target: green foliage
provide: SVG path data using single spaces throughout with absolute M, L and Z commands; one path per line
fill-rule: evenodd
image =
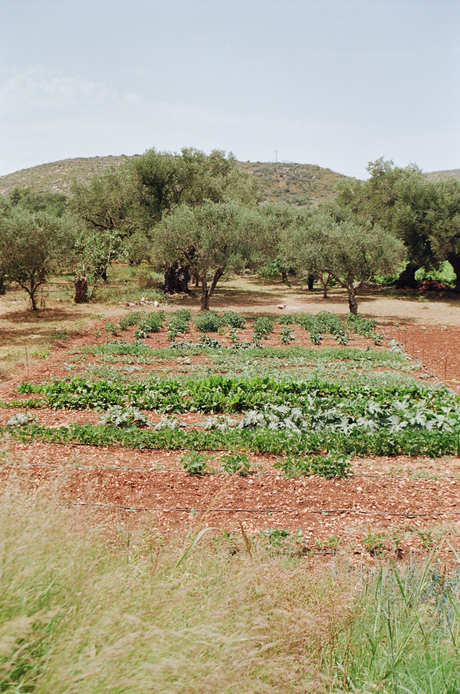
M 390 272 L 399 268 L 404 257 L 404 245 L 390 233 L 377 226 L 372 226 L 344 208 L 340 208 L 334 203 L 317 208 L 307 219 L 298 221 L 283 232 L 281 247 L 286 264 L 291 265 L 304 274 L 333 279 L 347 290 L 350 312 L 357 313 L 356 290 L 367 280 L 376 274 Z
M 164 214 L 179 205 L 184 204 L 193 207 L 201 205 L 208 201 L 216 203 L 232 200 L 245 204 L 257 201 L 259 196 L 255 179 L 240 169 L 237 162 L 230 153 L 227 157 L 223 151 L 214 150 L 208 155 L 201 151 L 191 148 L 183 148 L 180 154 L 162 153 L 152 148 L 139 157 L 131 160 L 128 167 L 133 174 L 138 186 L 142 208 L 148 217 L 158 222 L 163 218 Z
M 194 319 L 195 326 L 198 331 L 205 333 L 213 332 L 217 332 L 222 325 L 222 321 L 220 317 L 213 311 L 206 310 L 197 315 Z
M 286 325 L 281 329 L 280 340 L 281 340 L 282 344 L 287 345 L 294 340 L 295 340 L 295 335 L 293 331 Z
M 373 337 L 375 334 L 376 323 L 375 319 L 367 319 L 361 316 L 357 315 L 349 314 L 346 321 L 348 327 L 352 330 L 353 333 L 361 335 L 367 337 Z
M 273 331 L 275 322 L 272 318 L 265 316 L 260 316 L 254 320 L 253 325 L 253 340 L 257 341 L 261 339 L 261 338 L 268 339 L 268 337 Z
M 98 446 L 123 446 L 141 449 L 185 449 L 197 451 L 212 450 L 237 450 L 250 451 L 256 454 L 268 454 L 280 456 L 301 456 L 324 453 L 333 456 L 343 456 L 345 463 L 350 457 L 371 455 L 384 456 L 403 455 L 437 457 L 445 455 L 458 455 L 460 451 L 460 436 L 457 431 L 404 428 L 396 432 L 383 429 L 374 433 L 356 428 L 347 434 L 337 429 L 331 430 L 325 428 L 300 434 L 293 431 L 267 428 L 240 429 L 235 428 L 225 431 L 174 430 L 169 427 L 159 431 L 136 429 L 120 429 L 112 426 L 83 425 L 73 424 L 68 427 L 49 428 L 30 423 L 22 427 L 0 427 L 0 432 L 7 432 L 15 439 L 26 442 L 41 441 L 70 444 L 75 443 Z
M 132 312 L 121 318 L 118 325 L 120 330 L 125 330 L 131 326 L 136 326 L 140 324 L 144 317 L 144 313 L 140 312 Z
M 109 321 L 105 324 L 104 329 L 108 332 L 112 334 L 113 336 L 117 336 L 118 335 L 119 325 Z
M 333 455 L 318 455 L 299 458 L 294 458 L 290 455 L 285 458 L 281 458 L 273 464 L 275 468 L 281 469 L 286 477 L 295 477 L 315 475 L 327 478 L 341 477 L 345 477 L 353 471 L 349 459 L 342 455 L 338 454 Z
M 342 329 L 334 333 L 334 338 L 343 346 L 344 346 L 348 345 L 349 341 L 349 337 L 348 333 L 344 332 Z
M 322 339 L 322 333 L 318 332 L 311 332 L 310 335 L 311 342 L 315 345 L 319 345 L 321 343 Z
M 153 426 L 152 422 L 140 411 L 133 407 L 127 407 L 115 406 L 115 407 L 108 409 L 103 415 L 99 421 L 99 424 L 116 426 L 120 428 L 131 429 L 135 427 L 146 426 Z
M 139 324 L 139 328 L 144 331 L 148 334 L 152 333 L 156 333 L 160 331 L 164 321 L 165 315 L 163 311 L 158 311 L 160 312 L 151 313 L 146 316 Z
M 448 392 L 411 382 L 387 385 L 358 382 L 338 383 L 327 381 L 279 381 L 265 376 L 248 379 L 214 376 L 205 379 L 152 379 L 141 382 L 99 381 L 94 384 L 79 378 L 32 387 L 26 383 L 19 390 L 43 392 L 46 406 L 70 409 L 90 407 L 107 410 L 116 406 L 122 409 L 129 407 L 166 413 L 192 411 L 215 413 L 243 412 L 243 416 L 237 425 L 229 420 L 208 420 L 203 431 L 184 432 L 169 428 L 152 432 L 130 431 L 121 439 L 116 427 L 97 427 L 73 425 L 69 428 L 51 429 L 30 425 L 21 428 L 25 435 L 49 440 L 78 441 L 95 445 L 125 445 L 144 448 L 164 447 L 197 450 L 236 449 L 287 456 L 319 454 L 309 461 L 308 473 L 328 475 L 342 457 L 342 474 L 346 474 L 348 458 L 355 455 L 428 455 L 457 454 L 460 448 L 460 399 Z M 299 464 L 289 464 L 299 472 Z
M 276 380 L 270 377 L 234 378 L 217 375 L 202 379 L 154 379 L 137 382 L 104 381 L 90 382 L 80 377 L 33 387 L 35 392 L 42 392 L 46 398 L 47 405 L 54 408 L 83 409 L 88 407 L 106 409 L 115 405 L 129 404 L 145 410 L 171 411 L 232 412 L 247 412 L 259 418 L 257 427 L 288 418 L 300 423 L 300 428 L 337 430 L 349 433 L 357 429 L 364 429 L 370 432 L 388 428 L 393 433 L 408 428 L 445 431 L 454 430 L 460 421 L 460 401 L 458 397 L 442 389 L 431 389 L 419 383 L 396 384 L 391 386 L 323 381 Z M 30 393 L 30 384 L 22 388 Z M 277 425 L 270 428 L 287 428 Z M 248 419 L 247 426 L 253 425 Z
M 106 169 L 101 175 L 93 177 L 88 184 L 76 181 L 73 185 L 70 206 L 75 217 L 82 227 L 77 246 L 81 266 L 80 275 L 91 275 L 94 280 L 105 279 L 107 270 L 111 262 L 117 259 L 124 260 L 130 258 L 131 245 L 146 247 L 148 242 L 143 228 L 144 222 L 140 208 L 140 199 L 135 178 L 126 164 L 121 166 Z
M 43 393 L 43 386 L 37 384 L 33 384 L 27 381 L 23 381 L 18 385 L 17 390 L 18 393 L 26 394 L 37 393 Z
M 247 454 L 233 454 L 229 455 L 223 456 L 221 463 L 223 470 L 227 473 L 231 475 L 238 473 L 239 475 L 244 477 L 249 475 L 251 471 L 251 464 Z
M 13 207 L 18 207 L 33 213 L 44 212 L 52 216 L 61 218 L 65 215 L 67 207 L 67 195 L 61 192 L 58 193 L 50 191 L 35 191 L 30 188 L 15 187 L 8 196 L 8 200 Z
M 0 283 L 16 282 L 27 292 L 33 310 L 37 310 L 37 291 L 44 284 L 51 273 L 71 264 L 74 235 L 73 228 L 66 218 L 62 218 L 45 211 L 33 212 L 19 206 L 11 208 L 5 207 L 5 213 L 0 215 Z
M 221 325 L 224 326 L 230 327 L 235 329 L 239 329 L 244 328 L 245 322 L 245 318 L 241 315 L 233 311 L 225 312 L 221 320 Z
M 200 337 L 200 341 L 199 344 L 205 348 L 214 349 L 221 349 L 222 347 L 221 343 L 216 339 L 212 338 L 209 337 L 209 336 L 205 334 Z
M 174 341 L 177 335 L 180 334 L 186 333 L 188 330 L 191 317 L 190 311 L 187 309 L 180 309 L 171 314 L 167 322 L 168 338 L 172 341 Z
M 191 207 L 184 204 L 177 207 L 158 224 L 155 231 L 155 253 L 161 260 L 171 263 L 180 260 L 187 264 L 192 275 L 199 278 L 201 286 L 201 310 L 208 310 L 209 302 L 219 280 L 228 271 L 239 271 L 257 264 L 268 234 L 265 228 L 265 221 L 256 207 L 243 206 L 233 201 L 215 203 L 209 201 L 195 207 Z
M 208 466 L 204 455 L 196 452 L 192 452 L 181 457 L 180 462 L 183 468 L 191 475 L 200 475 L 204 474 L 207 470 Z

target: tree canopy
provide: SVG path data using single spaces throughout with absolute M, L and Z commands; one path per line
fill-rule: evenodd
M 350 313 L 357 313 L 356 290 L 375 274 L 391 272 L 398 268 L 404 257 L 404 248 L 402 242 L 381 228 L 364 222 L 360 223 L 351 213 L 341 210 L 336 204 L 317 209 L 303 224 L 294 224 L 285 230 L 282 246 L 285 261 L 291 264 L 301 273 L 319 276 L 328 275 L 347 290 Z
M 392 161 L 386 161 L 381 158 L 370 163 L 367 169 L 371 175 L 367 181 L 347 180 L 339 183 L 336 201 L 351 211 L 360 220 L 372 226 L 378 225 L 386 231 L 394 234 L 403 241 L 407 251 L 408 266 L 400 275 L 397 286 L 416 286 L 415 271 L 421 267 L 429 268 L 438 265 L 440 259 L 433 249 L 432 244 L 433 219 L 432 212 L 436 197 L 436 183 L 425 178 L 419 168 L 413 164 L 403 168 L 395 167 Z
M 26 291 L 29 296 L 33 310 L 37 310 L 37 292 L 40 286 L 45 283 L 50 273 L 56 270 L 61 266 L 68 264 L 73 242 L 72 232 L 65 220 L 45 212 L 34 213 L 18 206 L 9 210 L 0 216 L 0 271 L 3 281 L 15 281 Z
M 257 209 L 245 207 L 233 202 L 214 203 L 209 201 L 193 208 L 187 205 L 178 206 L 170 215 L 165 216 L 156 228 L 154 247 L 156 253 L 166 263 L 171 263 L 179 259 L 188 264 L 192 273 L 199 278 L 201 285 L 201 310 L 208 309 L 210 299 L 220 278 L 230 270 L 238 271 L 244 268 L 256 266 L 260 260 L 264 244 L 264 221 Z
M 255 178 L 240 170 L 237 161 L 231 153 L 227 157 L 223 151 L 215 150 L 208 155 L 201 151 L 193 148 L 183 148 L 179 154 L 157 152 L 154 148 L 145 152 L 142 156 L 132 159 L 127 166 L 133 171 L 139 190 L 140 204 L 152 223 L 160 221 L 163 215 L 173 207 L 183 203 L 192 206 L 200 205 L 207 201 L 217 203 L 233 200 L 243 204 L 252 204 L 260 198 Z
M 207 155 L 196 149 L 184 148 L 179 155 L 150 149 L 142 155 L 131 159 L 117 168 L 110 168 L 100 176 L 95 176 L 89 184 L 74 183 L 70 205 L 73 212 L 83 223 L 84 229 L 80 237 L 79 247 L 82 260 L 82 274 L 90 272 L 105 279 L 108 266 L 114 259 L 127 258 L 138 262 L 149 256 L 156 225 L 175 207 L 182 204 L 195 207 L 208 202 L 220 203 L 234 201 L 244 204 L 252 204 L 258 200 L 257 184 L 253 177 L 241 171 L 233 155 L 216 150 Z

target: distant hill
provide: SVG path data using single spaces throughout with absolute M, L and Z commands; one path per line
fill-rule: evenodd
M 314 165 L 291 163 L 264 163 L 240 162 L 241 169 L 259 178 L 263 199 L 269 202 L 277 202 L 300 205 L 314 204 L 334 197 L 335 187 L 339 180 L 347 177 L 327 169 Z
M 460 169 L 454 169 L 452 170 L 445 170 L 426 173 L 425 175 L 428 179 L 435 180 L 439 180 L 451 177 L 452 176 L 460 179 Z
M 121 156 L 114 156 L 68 159 L 41 165 L 22 170 L 0 177 L 0 195 L 7 196 L 16 187 L 27 187 L 37 192 L 42 191 L 63 192 L 68 193 L 74 179 L 86 182 L 93 176 L 102 173 L 108 166 L 118 166 L 129 158 L 122 154 Z
M 333 197 L 336 183 L 346 177 L 330 170 L 314 165 L 307 165 L 292 163 L 264 163 L 240 162 L 241 169 L 259 178 L 264 201 L 303 205 L 314 204 Z M 100 174 L 109 166 L 118 166 L 129 158 L 125 155 L 100 157 L 67 159 L 26 169 L 0 177 L 0 195 L 7 196 L 16 187 L 28 187 L 35 191 L 69 192 L 73 180 L 88 182 L 92 176 Z

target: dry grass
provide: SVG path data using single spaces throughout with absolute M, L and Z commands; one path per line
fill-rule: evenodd
M 252 556 L 243 551 L 232 556 L 225 540 L 206 540 L 197 545 L 178 568 L 174 568 L 186 545 L 180 538 L 156 539 L 147 529 L 131 534 L 122 527 L 89 526 L 77 512 L 53 505 L 49 499 L 32 502 L 13 492 L 1 501 L 2 526 L 0 531 L 1 593 L 0 628 L 0 690 L 5 691 L 30 691 L 51 694 L 77 692 L 210 692 L 327 692 L 330 678 L 319 673 L 328 668 L 336 635 L 349 620 L 353 591 L 339 573 L 312 570 L 307 561 L 293 562 L 253 547 Z

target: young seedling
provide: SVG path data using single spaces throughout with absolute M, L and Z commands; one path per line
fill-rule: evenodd
M 367 552 L 375 556 L 380 556 L 383 554 L 385 537 L 382 535 L 376 535 L 369 533 L 368 535 L 363 537 L 362 542 Z
M 287 325 L 282 328 L 280 336 L 280 341 L 281 339 L 282 344 L 287 345 L 295 339 L 295 336 L 293 331 L 294 330 L 290 329 Z
M 247 454 L 237 454 L 233 455 L 229 455 L 225 456 L 222 460 L 222 467 L 226 473 L 232 475 L 238 472 L 239 475 L 244 477 L 249 475 L 251 471 L 251 464 Z
M 204 474 L 207 470 L 208 466 L 204 455 L 196 452 L 191 452 L 183 456 L 180 460 L 182 467 L 191 475 L 200 475 Z

